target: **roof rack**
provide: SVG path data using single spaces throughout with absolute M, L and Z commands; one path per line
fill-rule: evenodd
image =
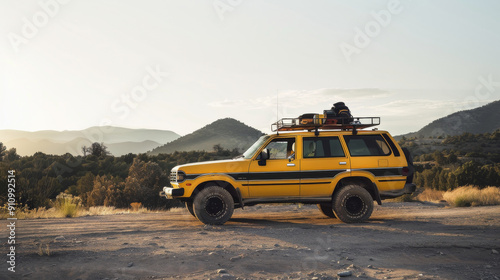
M 362 129 L 375 126 L 380 124 L 380 117 L 346 117 L 324 118 L 314 116 L 314 118 L 284 118 L 272 124 L 270 129 L 274 132 L 279 131 L 295 131 L 306 130 L 311 131 L 315 130 L 318 135 L 318 130 L 352 130 L 354 135 L 358 129 Z

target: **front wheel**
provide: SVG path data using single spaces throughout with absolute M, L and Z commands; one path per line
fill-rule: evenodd
M 196 218 L 196 216 L 194 212 L 193 206 L 193 202 L 191 201 L 186 201 L 185 204 L 186 207 L 189 212 L 192 216 Z
M 368 219 L 371 215 L 373 211 L 373 199 L 369 192 L 364 188 L 358 185 L 347 185 L 337 192 L 334 197 L 333 202 L 333 210 L 338 218 L 342 221 L 346 223 L 358 223 L 363 222 Z
M 217 225 L 222 225 L 231 218 L 234 210 L 234 201 L 230 193 L 226 190 L 216 185 L 212 185 L 207 187 L 198 193 L 194 199 L 193 204 L 194 213 L 198 219 L 204 224 Z

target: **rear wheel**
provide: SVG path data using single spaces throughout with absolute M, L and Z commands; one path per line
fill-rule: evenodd
M 194 217 L 196 217 L 195 212 L 194 214 L 193 203 L 192 201 L 187 201 L 186 200 L 185 205 L 190 214 Z
M 332 207 L 332 203 L 323 203 L 321 204 L 317 204 L 318 207 L 321 212 L 326 216 L 332 218 L 337 218 L 335 215 L 335 214 Z
M 373 198 L 367 190 L 361 186 L 357 185 L 347 185 L 337 192 L 334 197 L 333 204 L 333 210 L 336 216 L 342 221 L 346 223 L 356 223 L 363 222 L 368 219 L 371 215 L 373 211 Z
M 211 185 L 199 192 L 194 199 L 193 204 L 193 209 L 196 216 L 202 223 L 213 225 L 222 225 L 231 218 L 234 210 L 234 200 L 228 191 L 216 185 Z

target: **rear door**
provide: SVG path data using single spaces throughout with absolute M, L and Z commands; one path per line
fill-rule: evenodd
M 355 135 L 343 135 L 344 139 L 348 148 L 351 160 L 350 162 L 353 175 L 365 173 L 372 174 L 376 181 L 379 191 L 400 189 L 404 187 L 406 177 L 402 175 L 403 164 L 400 157 L 395 157 L 390 147 L 382 135 L 378 134 L 359 134 Z

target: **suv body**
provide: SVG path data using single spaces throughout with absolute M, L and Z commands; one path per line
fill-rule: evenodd
M 369 218 L 373 209 L 373 200 L 380 204 L 382 199 L 396 197 L 413 192 L 416 187 L 412 180 L 413 169 L 410 155 L 400 147 L 387 131 L 371 131 L 354 129 L 337 131 L 296 131 L 262 136 L 241 156 L 235 159 L 187 164 L 174 167 L 171 171 L 170 177 L 171 187 L 165 187 L 160 194 L 168 199 L 175 198 L 184 201 L 191 214 L 206 224 L 222 224 L 230 218 L 234 208 L 241 208 L 262 203 L 296 203 L 317 204 L 322 213 L 332 218 L 336 217 L 345 222 L 361 222 Z

